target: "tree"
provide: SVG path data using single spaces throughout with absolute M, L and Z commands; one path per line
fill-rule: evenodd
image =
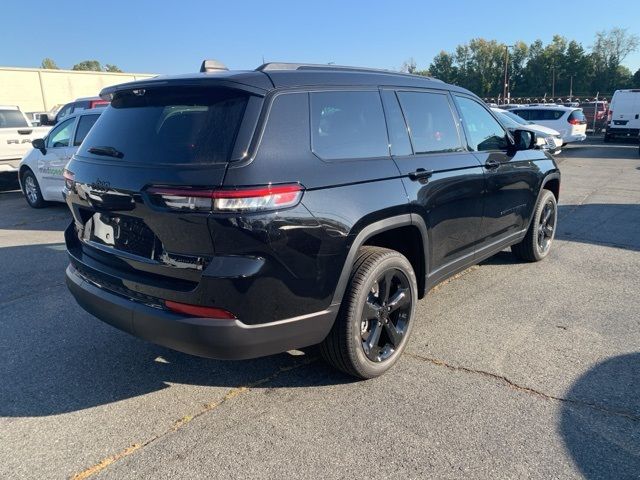
M 454 63 L 454 59 L 452 55 L 442 50 L 433 60 L 428 69 L 429 75 L 448 83 L 454 84 L 458 83 L 458 70 Z
M 73 66 L 72 70 L 83 71 L 102 71 L 102 67 L 100 63 L 96 60 L 85 60 Z
M 410 58 L 404 62 L 401 68 L 401 72 L 409 73 L 412 74 L 416 72 L 417 70 L 417 66 L 415 61 L 413 57 Z
M 109 64 L 106 64 L 104 70 L 104 71 L 109 72 L 122 72 L 121 68 L 120 70 L 116 65 Z
M 47 57 L 42 60 L 41 64 L 41 68 L 46 69 L 59 69 L 59 68 L 56 63 L 53 59 Z
M 640 67 L 635 73 L 633 76 L 632 83 L 633 83 L 632 87 L 635 88 L 640 88 Z
M 640 37 L 637 35 L 629 34 L 626 29 L 618 28 L 614 28 L 608 31 L 597 32 L 594 44 L 592 50 L 592 60 L 594 64 L 594 83 L 592 88 L 599 90 L 612 91 L 619 87 L 619 82 L 626 80 L 620 75 L 625 73 L 619 70 L 621 63 L 627 58 L 629 54 L 636 51 L 640 45 Z

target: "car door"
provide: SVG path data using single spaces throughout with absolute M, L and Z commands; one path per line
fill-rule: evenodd
M 39 158 L 37 167 L 40 186 L 46 199 L 54 199 L 61 195 L 63 182 L 62 172 L 66 164 L 69 160 L 74 149 L 71 145 L 77 119 L 77 117 L 73 117 L 62 121 L 61 123 L 52 129 L 46 138 L 45 145 L 46 153 Z
M 478 241 L 482 217 L 483 170 L 477 158 L 463 146 L 462 135 L 448 92 L 435 90 L 382 90 L 393 158 L 400 170 L 412 213 L 420 216 L 425 222 L 428 232 L 428 279 L 432 285 L 459 267 L 460 262 L 471 261 Z
M 466 135 L 468 147 L 483 166 L 485 182 L 483 205 L 483 216 L 481 230 L 481 240 L 478 250 L 478 257 L 485 251 L 499 247 L 501 242 L 507 242 L 511 239 L 516 238 L 527 228 L 529 218 L 536 200 L 536 195 L 540 178 L 540 171 L 535 160 L 549 160 L 541 150 L 516 150 L 511 147 L 511 140 L 504 128 L 482 103 L 467 95 L 455 94 L 454 97 Z

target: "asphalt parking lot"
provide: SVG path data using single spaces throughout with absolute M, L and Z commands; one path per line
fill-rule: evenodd
M 62 281 L 66 260 L 62 233 L 70 218 L 63 205 L 32 211 L 17 192 L 0 193 L 0 478 L 255 478 L 342 478 L 346 477 L 447 478 L 640 478 L 640 161 L 637 144 L 604 144 L 597 138 L 560 154 L 562 176 L 559 231 L 550 258 L 537 264 L 519 263 L 506 251 L 438 286 L 419 304 L 416 328 L 406 354 L 393 370 L 379 379 L 357 383 L 325 366 L 311 351 L 303 355 L 284 354 L 245 362 L 220 362 L 192 357 L 146 343 L 99 322 L 76 305 Z

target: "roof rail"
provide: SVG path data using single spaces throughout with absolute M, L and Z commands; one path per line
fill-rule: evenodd
M 265 63 L 256 68 L 256 71 L 266 72 L 273 71 L 288 71 L 305 70 L 328 71 L 361 72 L 376 73 L 409 76 L 418 76 L 412 74 L 384 69 L 348 66 L 328 64 L 315 64 L 297 63 L 275 62 L 268 62 L 270 63 Z M 432 77 L 424 76 L 420 76 L 420 77 L 440 82 L 442 81 Z

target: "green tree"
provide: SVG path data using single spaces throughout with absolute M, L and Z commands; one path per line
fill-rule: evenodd
M 116 66 L 117 65 L 110 64 L 106 64 L 104 70 L 104 71 L 109 72 L 121 72 L 123 71 Z
M 442 50 L 433 60 L 428 69 L 429 75 L 441 80 L 447 83 L 456 84 L 458 83 L 458 70 L 454 63 L 454 57 L 450 54 Z
M 83 71 L 102 71 L 102 67 L 100 63 L 96 60 L 86 60 L 72 66 L 72 70 Z
M 41 64 L 41 68 L 46 69 L 59 69 L 59 68 L 54 60 L 50 58 L 47 57 L 42 60 Z
M 640 88 L 640 67 L 635 73 L 633 76 L 632 83 L 632 87 L 635 88 Z
M 612 30 L 597 32 L 594 44 L 592 50 L 592 59 L 594 66 L 594 77 L 592 87 L 595 90 L 610 92 L 619 87 L 619 83 L 627 80 L 624 76 L 625 72 L 620 70 L 619 67 L 629 54 L 637 50 L 640 45 L 640 39 L 639 35 L 629 34 L 626 29 L 618 28 L 613 28 Z

